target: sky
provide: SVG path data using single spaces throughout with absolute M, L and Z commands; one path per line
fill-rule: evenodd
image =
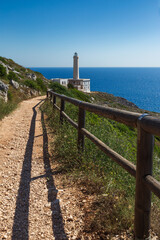
M 6 0 L 8 1 L 0 0 L 0 56 L 9 58 L 26 67 L 72 67 L 74 52 L 78 52 L 80 67 L 160 67 L 160 0 Z

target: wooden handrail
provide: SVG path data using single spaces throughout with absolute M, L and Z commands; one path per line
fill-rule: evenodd
M 136 166 L 132 163 L 130 162 L 119 154 L 113 150 L 92 134 L 88 131 L 86 129 L 82 128 L 82 133 L 86 136 L 96 145 L 108 156 L 111 158 L 122 167 L 129 173 L 133 176 L 136 177 Z
M 150 116 L 147 114 L 143 114 L 101 106 L 85 102 L 56 93 L 48 89 L 47 93 L 47 97 L 53 100 L 53 106 L 60 111 L 60 120 L 63 124 L 63 118 L 67 119 L 70 124 L 78 130 L 78 149 L 82 151 L 84 150 L 84 135 L 88 138 L 104 152 L 108 156 L 122 167 L 129 173 L 136 178 L 135 210 L 135 239 L 148 239 L 150 232 L 150 220 L 151 198 L 151 190 L 160 199 L 160 183 L 156 179 L 152 177 L 152 168 L 153 162 L 152 158 L 153 154 L 154 139 L 154 135 L 160 136 L 160 119 Z M 108 118 L 135 128 L 137 128 L 138 132 L 137 137 L 137 161 L 136 166 L 110 148 L 86 129 L 85 128 L 85 111 L 88 111 L 104 117 Z M 65 112 L 65 101 L 75 105 L 75 106 L 79 107 L 78 123 L 74 122 Z M 61 107 L 59 108 L 56 104 L 56 97 L 61 98 Z

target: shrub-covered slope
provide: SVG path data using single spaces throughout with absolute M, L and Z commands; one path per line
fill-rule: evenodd
M 16 63 L 13 60 L 2 57 L 0 57 L 0 119 L 14 109 L 20 101 L 26 99 L 43 94 L 45 93 L 48 85 L 48 81 L 41 73 L 35 72 Z

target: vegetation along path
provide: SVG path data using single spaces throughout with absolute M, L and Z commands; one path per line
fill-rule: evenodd
M 82 193 L 78 193 L 73 187 L 69 186 L 65 188 L 62 184 L 59 173 L 54 170 L 55 166 L 50 161 L 48 150 L 48 138 L 45 126 L 42 127 L 43 116 L 39 108 L 44 100 L 44 97 L 38 97 L 33 99 L 22 102 L 17 110 L 0 122 L 0 167 L 1 175 L 0 180 L 1 184 L 0 209 L 0 239 L 24 240 L 29 239 L 41 239 L 50 240 L 54 239 L 58 240 L 65 239 L 79 239 L 78 236 L 80 233 L 83 226 L 82 221 L 82 213 L 79 208 L 77 203 L 77 199 L 80 199 Z

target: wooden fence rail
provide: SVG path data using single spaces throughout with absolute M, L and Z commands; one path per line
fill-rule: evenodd
M 150 235 L 150 223 L 151 201 L 151 191 L 160 199 L 160 183 L 156 179 L 152 177 L 153 154 L 154 140 L 154 135 L 160 136 L 160 119 L 150 116 L 147 114 L 141 114 L 107 107 L 103 107 L 98 105 L 88 103 L 56 93 L 52 91 L 48 90 L 47 92 L 47 96 L 52 102 L 54 107 L 60 111 L 60 121 L 63 125 L 63 120 L 64 118 L 74 127 L 78 130 L 78 149 L 82 151 L 84 150 L 84 135 L 88 138 L 104 152 L 108 156 L 111 158 L 122 167 L 129 173 L 136 178 L 135 208 L 135 221 L 134 225 L 135 239 L 149 239 Z M 137 161 L 136 166 L 132 163 L 114 151 L 99 139 L 85 129 L 85 110 L 99 115 L 133 127 L 137 128 L 138 132 L 137 137 Z M 78 123 L 75 122 L 64 112 L 65 108 L 65 101 L 75 105 L 75 106 L 79 107 Z M 56 97 L 60 98 L 61 102 L 60 109 L 56 104 Z

